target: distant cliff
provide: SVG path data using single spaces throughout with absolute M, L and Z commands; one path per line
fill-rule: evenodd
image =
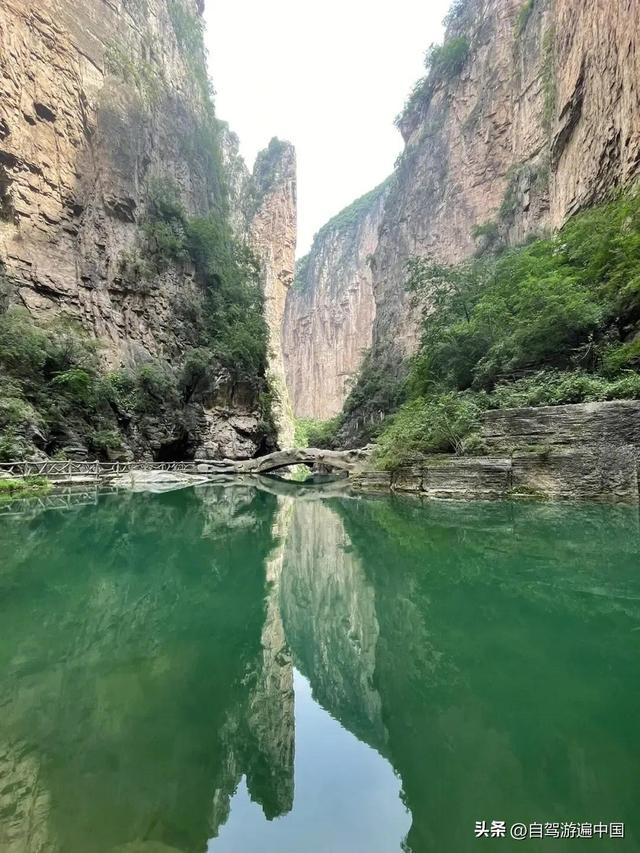
M 370 371 L 389 377 L 401 375 L 406 357 L 416 352 L 419 315 L 412 307 L 405 289 L 407 260 L 412 256 L 430 256 L 439 262 L 455 263 L 497 246 L 515 245 L 562 226 L 572 214 L 607 197 L 614 190 L 631 185 L 640 172 L 640 96 L 638 92 L 640 9 L 635 2 L 585 3 L 580 0 L 457 0 L 449 13 L 444 43 L 428 50 L 426 76 L 418 82 L 397 122 L 405 142 L 384 206 L 376 246 L 365 267 L 371 268 L 375 310 Z M 358 410 L 350 412 L 342 435 L 345 442 L 358 441 Z M 311 294 L 324 292 L 324 277 L 313 272 L 306 282 Z M 309 360 L 307 372 L 322 371 L 322 360 Z M 296 328 L 300 337 L 313 322 L 299 319 Z M 334 399 L 333 382 L 327 379 L 327 396 Z M 340 293 L 340 270 L 336 271 L 335 293 Z M 341 305 L 334 299 L 332 309 L 339 317 Z
M 636 84 L 639 68 L 636 48 L 640 29 L 640 10 L 635 3 L 586 4 L 578 0 L 466 0 L 454 3 L 444 44 L 433 58 L 429 75 L 417 86 L 398 122 L 406 147 L 397 169 L 397 178 L 387 203 L 375 260 L 374 289 L 378 308 L 373 343 L 379 359 L 387 360 L 413 352 L 416 342 L 416 325 L 408 319 L 404 264 L 408 255 L 432 255 L 441 261 L 454 262 L 468 257 L 496 234 L 513 244 L 563 224 L 569 216 L 636 178 L 640 169 L 640 102 Z
M 178 381 L 191 351 L 208 346 L 215 354 L 198 393 L 169 406 L 156 406 L 141 419 L 134 411 L 117 412 L 117 423 L 94 423 L 95 431 L 121 434 L 123 452 L 139 456 L 250 456 L 274 439 L 265 402 L 266 378 L 261 356 L 239 369 L 227 340 L 238 317 L 246 317 L 251 296 L 229 280 L 245 276 L 233 240 L 251 244 L 261 263 L 261 279 L 270 307 L 273 278 L 283 290 L 274 309 L 267 308 L 269 351 L 279 352 L 287 275 L 291 279 L 295 246 L 295 153 L 287 143 L 269 149 L 270 181 L 247 173 L 232 136 L 214 114 L 203 46 L 202 0 L 44 0 L 36 5 L 7 0 L 0 11 L 0 270 L 11 287 L 10 304 L 25 307 L 37 324 L 67 317 L 100 343 L 100 361 L 106 371 L 135 370 L 149 364 Z M 18 424 L 17 432 L 43 450 L 86 451 L 88 429 L 77 424 L 34 430 Z M 227 359 L 217 357 L 226 346 Z
M 385 199 L 389 191 L 389 182 L 384 183 L 333 218 L 316 234 L 309 254 L 299 262 L 295 284 L 288 294 L 284 327 L 285 362 L 287 378 L 295 414 L 300 417 L 327 419 L 338 414 L 361 364 L 364 353 L 370 348 L 375 314 L 371 261 L 378 242 L 378 230 L 383 214 Z

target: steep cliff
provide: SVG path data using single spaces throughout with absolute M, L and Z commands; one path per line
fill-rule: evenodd
M 457 263 L 499 246 L 516 245 L 561 227 L 575 213 L 634 183 L 640 169 L 640 106 L 637 86 L 640 9 L 633 2 L 585 4 L 576 0 L 457 0 L 449 13 L 444 43 L 427 51 L 427 75 L 417 83 L 396 123 L 406 143 L 388 190 L 373 256 L 367 260 L 375 304 L 371 357 L 367 364 L 368 378 L 401 376 L 406 358 L 416 352 L 420 314 L 405 290 L 408 258 L 428 256 L 441 263 Z M 312 338 L 306 328 L 327 312 L 312 301 L 327 288 L 322 267 L 308 274 L 309 304 L 319 317 L 308 321 L 302 309 L 287 327 L 287 338 Z M 364 421 L 378 419 L 383 407 L 365 413 L 357 399 L 348 414 L 340 438 L 343 443 L 358 441 Z M 308 374 L 323 370 L 325 348 L 309 360 Z M 327 395 L 332 402 L 326 411 L 335 411 L 335 384 L 329 379 Z M 332 297 L 333 310 L 340 314 L 339 302 Z M 370 398 L 369 392 L 355 396 Z
M 638 60 L 636 48 L 640 27 L 640 11 L 634 2 L 585 4 L 576 0 L 464 0 L 453 5 L 444 45 L 431 58 L 431 72 L 418 84 L 398 122 L 407 146 L 397 167 L 397 178 L 388 200 L 375 259 L 374 290 L 378 308 L 373 342 L 378 359 L 393 360 L 415 350 L 417 325 L 408 319 L 404 264 L 409 255 L 432 255 L 442 262 L 455 262 L 470 256 L 496 233 L 510 243 L 518 243 L 547 229 L 558 229 L 572 213 L 603 198 L 610 190 L 633 181 L 640 168 L 640 107 L 637 88 Z
M 297 219 L 296 196 L 296 163 L 295 150 L 291 144 L 273 138 L 267 149 L 259 154 L 255 165 L 247 201 L 249 239 L 262 260 L 263 289 L 265 301 L 265 316 L 269 330 L 268 345 L 269 380 L 274 396 L 272 408 L 281 446 L 290 447 L 293 442 L 293 419 L 285 375 L 284 354 L 284 320 L 287 295 L 293 282 L 295 263 Z
M 309 255 L 300 261 L 294 287 L 289 291 L 284 321 L 285 363 L 288 384 L 296 416 L 327 420 L 338 414 L 346 397 L 352 380 L 359 370 L 364 353 L 370 348 L 375 311 L 370 260 L 377 246 L 379 227 L 389 186 L 387 181 L 333 218 L 316 234 Z
M 148 365 L 177 381 L 180 400 L 166 404 L 168 393 L 141 418 L 136 412 L 122 411 L 95 428 L 121 434 L 124 452 L 135 456 L 210 455 L 249 456 L 274 443 L 265 393 L 267 386 L 261 352 L 239 370 L 229 342 L 239 345 L 238 318 L 259 310 L 249 285 L 238 295 L 253 273 L 238 244 L 250 240 L 254 222 L 261 281 L 270 282 L 273 267 L 295 242 L 295 158 L 290 147 L 278 152 L 272 185 L 267 188 L 260 174 L 250 177 L 235 148 L 233 137 L 214 115 L 202 38 L 202 0 L 48 0 L 35 6 L 9 0 L 0 11 L 0 260 L 9 288 L 9 304 L 23 306 L 38 324 L 68 318 L 99 342 L 99 358 L 104 370 L 136 369 Z M 79 423 L 55 438 L 48 429 L 30 430 L 29 441 L 42 432 L 40 450 L 93 451 Z M 185 399 L 179 386 L 190 353 L 204 346 L 213 352 L 197 389 Z M 279 193 L 289 213 L 288 233 L 268 225 L 274 197 Z M 267 337 L 282 326 L 282 313 L 268 309 Z M 247 194 L 253 195 L 251 222 L 245 205 Z M 247 336 L 265 347 L 258 332 Z M 288 249 L 271 243 L 286 238 Z

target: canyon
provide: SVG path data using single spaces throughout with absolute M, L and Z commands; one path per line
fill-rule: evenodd
M 202 38 L 201 0 L 87 0 L 79 9 L 69 0 L 47 0 L 36 9 L 8 0 L 0 13 L 0 221 L 0 311 L 19 308 L 45 330 L 55 320 L 67 322 L 94 342 L 105 375 L 139 371 L 142 384 L 157 375 L 175 385 L 155 389 L 146 411 L 108 400 L 105 427 L 67 418 L 48 431 L 28 406 L 17 428 L 3 413 L 21 406 L 11 379 L 0 388 L 0 432 L 14 430 L 29 456 L 55 455 L 153 461 L 230 459 L 244 461 L 294 445 L 293 417 L 324 421 L 338 416 L 363 367 L 390 382 L 400 382 L 418 345 L 421 310 L 405 291 L 407 261 L 415 256 L 453 264 L 557 231 L 574 214 L 633 184 L 640 168 L 640 106 L 637 93 L 639 12 L 632 2 L 588 8 L 575 0 L 457 0 L 449 13 L 444 44 L 431 50 L 427 75 L 419 81 L 396 122 L 405 146 L 389 179 L 338 214 L 317 232 L 309 254 L 296 263 L 296 152 L 291 144 L 273 138 L 250 171 L 239 153 L 239 138 L 215 115 Z M 226 263 L 251 278 L 247 249 L 257 262 L 261 313 L 266 329 L 265 353 L 240 370 L 233 358 L 252 349 L 261 329 L 246 326 L 227 354 L 213 348 L 207 322 L 224 312 Z M 374 406 L 362 412 L 355 406 L 343 417 L 337 441 L 344 448 L 364 445 L 362 426 L 386 415 Z M 236 326 L 255 308 L 255 297 L 229 308 Z M 192 244 L 194 222 L 207 249 L 202 263 Z M 86 434 L 91 426 L 103 443 Z
M 358 372 L 364 355 L 371 347 L 376 308 L 373 291 L 371 259 L 378 244 L 378 231 L 381 223 L 388 186 L 384 184 L 356 202 L 325 225 L 316 235 L 308 255 L 299 261 L 295 281 L 287 296 L 283 333 L 286 376 L 296 416 L 324 420 L 337 415 Z
M 274 431 L 266 436 L 267 446 L 290 441 L 292 430 L 284 376 L 281 333 L 285 296 L 293 278 L 296 237 L 296 166 L 293 146 L 274 140 L 259 157 L 252 175 L 238 154 L 238 140 L 213 113 L 202 38 L 202 0 L 50 0 L 36 5 L 9 0 L 0 9 L 0 255 L 10 305 L 22 306 L 40 325 L 62 316 L 98 342 L 100 359 L 106 371 L 157 363 L 165 371 L 176 369 L 203 340 L 202 320 L 207 294 L 189 258 L 161 265 L 147 276 L 140 256 L 153 188 L 170 184 L 185 217 L 208 217 L 230 225 L 235 238 L 250 245 L 259 258 L 268 330 L 268 371 L 279 388 L 273 410 Z M 228 368 L 217 364 L 208 391 L 178 414 L 160 405 L 154 417 L 134 418 L 123 439 L 128 455 L 147 456 L 183 451 L 202 456 L 248 457 L 265 443 L 265 376 L 234 377 Z M 83 435 L 70 433 L 57 443 L 72 454 L 82 452 Z
M 413 256 L 430 257 L 441 263 L 459 263 L 499 244 L 516 245 L 560 228 L 570 216 L 636 181 L 640 168 L 640 106 L 638 94 L 640 11 L 634 2 L 584 4 L 578 0 L 458 0 L 449 11 L 443 51 L 458 52 L 450 67 L 433 62 L 431 70 L 417 85 L 396 122 L 406 145 L 386 188 L 383 209 L 376 212 L 375 232 L 362 237 L 349 226 L 336 235 L 330 225 L 313 247 L 303 276 L 305 284 L 290 291 L 285 328 L 285 344 L 294 409 L 301 414 L 322 418 L 333 415 L 347 396 L 342 373 L 352 374 L 353 358 L 346 369 L 338 354 L 371 345 L 371 367 L 389 376 L 403 376 L 407 358 L 417 350 L 420 313 L 405 290 L 407 260 Z M 381 415 L 351 411 L 339 437 L 345 446 L 358 440 L 362 419 Z M 326 407 L 311 401 L 319 395 L 316 374 L 331 389 Z M 339 239 L 346 241 L 358 261 L 346 263 Z

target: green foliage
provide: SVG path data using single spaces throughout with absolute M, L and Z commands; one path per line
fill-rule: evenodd
M 73 367 L 69 369 L 61 372 L 54 376 L 51 382 L 52 387 L 56 389 L 76 403 L 88 403 L 93 389 L 94 376 L 85 369 L 80 367 Z
M 211 104 L 211 111 L 213 91 L 207 72 L 203 22 L 200 17 L 187 7 L 184 0 L 169 0 L 169 12 L 176 39 L 185 57 L 186 62 L 206 104 Z
M 3 263 L 0 260 L 0 314 L 4 313 L 8 308 L 12 292 L 12 288 L 10 283 L 6 276 Z
M 146 214 L 141 223 L 144 240 L 142 262 L 146 261 L 156 272 L 161 272 L 172 264 L 188 262 L 190 258 L 187 243 L 187 214 L 179 198 L 177 187 L 171 181 L 156 179 L 150 183 Z
M 249 214 L 252 215 L 257 209 L 261 200 L 267 192 L 269 192 L 278 176 L 279 169 L 288 144 L 277 137 L 272 137 L 266 149 L 260 151 L 257 157 L 253 172 L 253 179 L 251 187 L 251 197 L 249 201 Z
M 190 226 L 190 250 L 207 288 L 206 311 L 206 328 L 209 347 L 219 360 L 238 378 L 259 378 L 266 371 L 268 332 L 263 309 L 264 300 L 260 277 L 259 262 L 249 247 L 232 239 L 227 230 L 213 219 L 193 220 Z
M 136 392 L 135 401 L 135 407 L 141 413 L 154 413 L 163 405 L 168 404 L 170 408 L 174 409 L 178 408 L 177 401 L 178 396 L 176 377 L 167 363 L 158 361 L 150 361 L 138 367 L 134 375 Z
M 424 259 L 412 259 L 408 268 L 410 289 L 416 293 L 421 303 L 434 307 L 424 317 L 423 343 L 413 371 L 414 386 L 422 392 L 439 385 L 451 388 L 490 389 L 501 377 L 540 366 L 601 368 L 605 350 L 611 367 L 615 366 L 615 343 L 621 343 L 626 328 L 640 318 L 640 202 L 638 196 L 626 196 L 575 217 L 557 236 L 504 252 L 495 258 L 480 258 L 455 267 L 439 265 Z M 625 346 L 618 356 L 621 365 L 635 363 L 634 347 Z
M 52 485 L 46 479 L 38 477 L 32 476 L 19 479 L 0 479 L 0 504 L 8 503 L 17 498 L 24 498 L 35 497 L 45 495 L 52 490 Z
M 118 259 L 118 270 L 121 280 L 128 285 L 129 288 L 141 291 L 146 289 L 154 274 L 154 268 L 143 255 L 133 249 L 123 251 Z
M 633 372 L 622 374 L 618 379 L 609 379 L 600 375 L 579 371 L 563 371 L 545 370 L 509 383 L 499 383 L 483 401 L 489 408 L 516 408 L 532 406 L 546 406 L 623 399 L 640 399 L 640 374 Z
M 533 12 L 534 8 L 535 0 L 525 0 L 518 12 L 516 24 L 518 34 L 522 34 L 526 28 L 528 22 Z
M 169 0 L 169 11 L 172 24 L 176 38 L 180 47 L 185 49 L 192 54 L 199 54 L 203 49 L 203 27 L 202 22 L 196 14 L 190 10 L 182 0 Z
M 623 344 L 609 346 L 604 349 L 602 356 L 602 362 L 603 372 L 607 375 L 614 376 L 625 370 L 640 370 L 640 337 L 636 337 L 634 340 Z
M 483 252 L 492 250 L 501 244 L 502 240 L 499 224 L 494 221 L 490 221 L 473 227 L 472 232 L 473 238 L 481 244 L 478 251 Z
M 307 284 L 308 275 L 311 259 L 311 254 L 309 253 L 296 261 L 294 280 L 293 287 L 298 290 L 304 290 Z
M 0 429 L 0 462 L 8 462 L 23 459 L 28 449 L 27 443 L 19 433 L 15 427 L 5 427 Z
M 464 67 L 468 58 L 470 47 L 469 40 L 462 35 L 448 39 L 442 45 L 432 44 L 428 50 L 425 59 L 425 65 L 430 74 L 440 79 L 449 80 L 459 75 Z
M 443 23 L 446 30 L 452 27 L 459 27 L 469 10 L 471 5 L 470 0 L 454 0 L 445 17 Z
M 204 291 L 204 303 L 199 320 L 203 326 L 205 349 L 238 378 L 259 379 L 266 369 L 268 332 L 263 311 L 263 294 L 258 260 L 247 245 L 234 239 L 225 217 L 215 212 L 203 217 L 190 217 L 181 203 L 177 186 L 168 180 L 155 180 L 150 187 L 148 205 L 142 224 L 143 243 L 138 254 L 130 252 L 121 262 L 127 270 L 138 269 L 143 276 L 149 269 L 159 273 L 172 266 L 191 265 Z
M 425 66 L 427 70 L 427 74 L 416 82 L 406 102 L 402 111 L 395 119 L 396 126 L 401 127 L 406 120 L 419 109 L 425 107 L 430 100 L 437 82 L 452 80 L 460 74 L 468 60 L 471 46 L 468 37 L 461 35 L 448 37 L 443 44 L 432 44 L 428 49 L 425 56 Z M 460 4 L 461 9 L 466 8 L 465 4 Z
M 344 231 L 358 225 L 363 218 L 387 190 L 393 178 L 391 175 L 390 177 L 366 194 L 357 199 L 327 222 L 314 236 L 314 242 L 323 240 L 328 233 L 335 231 Z
M 375 438 L 382 425 L 381 414 L 388 414 L 396 410 L 404 398 L 404 390 L 393 374 L 388 371 L 384 365 L 376 363 L 370 351 L 364 358 L 356 380 L 345 402 L 339 425 L 353 416 L 357 416 L 361 424 L 362 440 L 367 441 Z
M 200 347 L 191 350 L 186 354 L 179 378 L 179 387 L 185 402 L 189 402 L 196 395 L 206 393 L 210 388 L 216 364 L 212 351 L 204 347 Z
M 471 436 L 478 435 L 480 408 L 471 397 L 450 392 L 427 398 L 418 398 L 406 403 L 389 419 L 378 439 L 377 460 L 383 468 L 390 470 L 403 466 L 428 453 L 450 452 L 461 453 L 466 450 Z
M 640 195 L 628 194 L 575 216 L 557 236 L 450 267 L 424 258 L 412 258 L 407 265 L 408 286 L 424 309 L 422 342 L 404 386 L 396 382 L 380 393 L 384 376 L 368 362 L 346 406 L 346 417 L 375 420 L 375 413 L 392 413 L 405 395 L 407 402 L 377 427 L 381 464 L 393 468 L 426 453 L 449 451 L 470 453 L 481 450 L 477 432 L 478 415 L 483 409 L 552 405 L 619 399 L 640 399 Z
M 104 429 L 93 432 L 89 437 L 89 442 L 93 450 L 100 452 L 100 453 L 112 450 L 118 450 L 122 448 L 122 436 L 115 430 L 110 430 Z
M 116 39 L 107 44 L 105 52 L 105 67 L 110 74 L 135 87 L 146 104 L 151 106 L 158 102 L 165 88 L 165 82 L 158 67 L 149 62 L 141 56 L 133 56 L 130 49 L 123 43 Z
M 310 418 L 297 418 L 295 422 L 295 433 L 294 438 L 295 446 L 301 448 L 311 447 L 314 448 L 331 448 L 334 446 L 335 436 L 339 423 L 339 418 L 335 418 L 324 421 Z

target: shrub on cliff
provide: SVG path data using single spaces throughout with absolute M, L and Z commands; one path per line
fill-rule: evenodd
M 635 342 L 627 340 L 640 316 L 640 198 L 630 195 L 577 216 L 558 235 L 491 257 L 478 258 L 457 266 L 439 265 L 428 259 L 414 258 L 408 263 L 408 286 L 425 309 L 421 348 L 412 368 L 413 393 L 428 393 L 436 383 L 459 391 L 469 388 L 490 390 L 497 381 L 521 371 L 547 366 L 564 369 L 608 370 L 609 376 L 638 364 L 638 348 Z
M 142 227 L 143 237 L 142 254 L 156 270 L 161 271 L 171 265 L 191 264 L 205 292 L 203 324 L 206 345 L 219 361 L 238 377 L 259 381 L 266 369 L 268 332 L 264 315 L 259 262 L 247 245 L 233 238 L 226 218 L 214 212 L 202 217 L 190 217 L 180 201 L 177 187 L 168 180 L 156 180 L 150 187 L 149 199 Z
M 427 74 L 416 82 L 406 102 L 402 111 L 395 119 L 396 126 L 401 128 L 404 123 L 410 116 L 428 105 L 438 83 L 456 78 L 462 71 L 469 57 L 470 43 L 467 37 L 461 35 L 448 38 L 443 44 L 432 44 L 428 49 L 425 55 L 425 66 L 427 70 Z
M 448 393 L 426 398 L 419 398 L 406 403 L 390 419 L 378 439 L 377 461 L 386 469 L 393 469 L 409 463 L 428 453 L 461 453 L 468 449 L 479 428 L 480 407 L 472 397 Z
M 380 413 L 391 411 L 404 392 L 409 401 L 379 426 L 380 462 L 390 468 L 429 452 L 479 450 L 476 433 L 478 415 L 482 409 L 550 405 L 620 399 L 640 399 L 640 196 L 626 195 L 574 217 L 557 236 L 453 266 L 438 264 L 427 258 L 414 258 L 407 264 L 408 286 L 424 309 L 422 339 L 405 384 L 385 391 L 386 401 L 379 398 L 379 387 L 369 384 L 380 372 L 368 363 L 345 410 L 362 419 L 373 406 Z

